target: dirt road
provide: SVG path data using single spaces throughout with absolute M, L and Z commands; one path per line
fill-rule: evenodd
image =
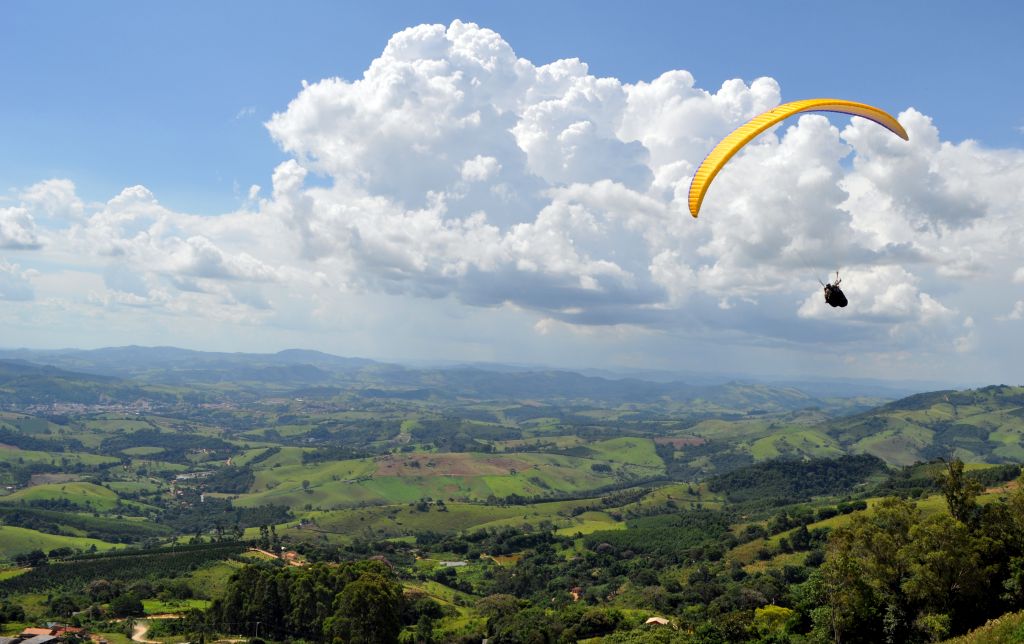
M 160 644 L 152 640 L 145 639 L 145 636 L 149 629 L 149 622 L 139 621 L 134 624 L 131 639 L 136 642 L 144 644 Z

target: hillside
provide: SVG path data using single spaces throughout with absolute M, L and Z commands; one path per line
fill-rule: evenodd
M 116 377 L 72 371 L 47 365 L 36 364 L 19 360 L 0 360 L 0 406 L 62 403 L 81 404 L 97 404 L 105 402 L 129 402 L 141 398 L 148 398 L 163 401 L 170 401 L 175 399 L 166 393 L 145 388 L 135 383 L 128 382 Z
M 298 625 L 230 578 L 236 572 L 301 591 L 307 564 L 318 577 L 347 561 L 388 585 L 400 609 L 404 641 L 414 641 L 430 627 L 434 641 L 529 641 L 540 633 L 550 641 L 651 642 L 643 621 L 653 614 L 669 616 L 682 632 L 702 633 L 703 641 L 809 641 L 822 626 L 829 599 L 820 593 L 832 550 L 880 530 L 899 530 L 892 549 L 919 583 L 911 595 L 880 566 L 867 571 L 891 589 L 884 597 L 856 587 L 868 611 L 849 615 L 844 641 L 876 642 L 885 627 L 871 618 L 891 599 L 916 621 L 897 624 L 915 642 L 964 631 L 1018 606 L 1013 558 L 1024 551 L 1014 513 L 1024 507 L 1017 487 L 1023 390 L 1006 386 L 919 394 L 893 401 L 859 397 L 819 398 L 797 388 L 754 383 L 687 384 L 515 368 L 414 369 L 302 352 L 252 356 L 128 348 L 93 355 L 91 364 L 132 360 L 128 378 L 8 361 L 2 386 L 36 402 L 0 410 L 0 516 L 6 536 L 0 549 L 0 616 L 28 607 L 22 626 L 89 609 L 88 624 L 110 629 L 114 618 L 151 612 L 199 611 L 154 627 L 149 637 L 161 641 L 188 636 L 252 636 L 256 621 L 278 640 L 316 624 L 307 634 L 322 633 L 321 615 Z M 949 561 L 987 562 L 987 577 L 973 579 L 971 605 L 931 582 Z M 951 513 L 944 482 L 960 454 L 971 460 L 957 480 L 964 500 Z M 125 392 L 167 397 L 164 403 L 114 405 Z M 960 535 L 948 557 L 935 558 L 948 535 Z M 249 611 L 242 627 L 222 601 Z M 900 520 L 872 523 L 877 512 L 897 513 Z M 295 553 L 289 564 L 273 555 L 283 547 Z M 353 580 L 335 578 L 339 594 Z M 334 594 L 316 600 L 333 606 Z
M 824 430 L 849 452 L 874 454 L 893 464 L 903 465 L 940 457 L 958 457 L 967 462 L 1003 463 L 1024 461 L 1024 388 L 1001 385 L 962 391 L 942 391 L 918 394 L 884 405 L 877 409 L 827 423 Z

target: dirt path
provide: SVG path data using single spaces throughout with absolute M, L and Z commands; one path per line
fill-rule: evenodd
M 133 632 L 131 638 L 132 641 L 139 642 L 143 644 L 161 644 L 156 641 L 145 639 L 145 635 L 149 629 L 149 623 L 140 621 L 135 623 L 133 627 Z

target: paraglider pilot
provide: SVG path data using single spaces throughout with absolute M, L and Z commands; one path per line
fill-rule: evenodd
M 839 286 L 841 281 L 837 270 L 835 282 L 827 284 L 823 284 L 824 290 L 824 295 L 826 303 L 833 307 L 846 307 L 849 302 Z

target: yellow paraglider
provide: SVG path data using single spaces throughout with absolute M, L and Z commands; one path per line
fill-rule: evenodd
M 793 115 L 804 112 L 820 111 L 835 112 L 867 118 L 883 126 L 905 140 L 909 140 L 908 134 L 896 119 L 884 111 L 866 104 L 837 99 L 808 99 L 783 104 L 757 116 L 735 130 L 718 143 L 700 165 L 691 183 L 688 201 L 690 213 L 696 218 L 706 193 L 713 179 L 727 162 L 741 148 L 766 129 Z

